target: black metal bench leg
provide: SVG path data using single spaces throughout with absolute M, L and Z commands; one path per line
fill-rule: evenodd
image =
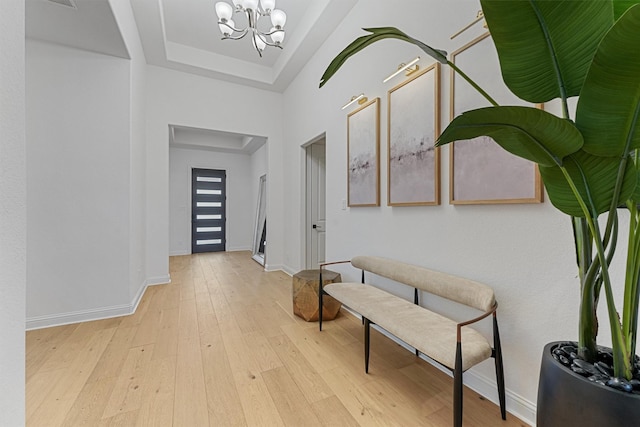
M 456 352 L 454 378 L 454 427 L 462 427 L 463 401 L 463 385 L 462 374 L 463 376 L 462 366 L 461 343 L 457 342 Z
M 370 346 L 370 323 L 372 323 L 368 319 L 363 316 L 364 324 L 364 343 L 365 349 L 364 347 L 365 353 L 365 373 L 368 373 L 369 362 Z
M 414 303 L 415 305 L 419 305 L 419 293 L 417 288 L 414 288 Z M 416 357 L 419 357 L 419 350 L 414 348 Z
M 318 319 L 319 325 L 319 331 L 322 331 L 322 322 L 323 300 L 323 291 L 319 291 L 319 309 L 318 313 L 319 313 Z
M 322 270 L 320 270 L 319 280 L 318 291 L 318 298 L 319 302 L 318 315 L 319 331 L 322 331 L 323 311 L 323 293 L 324 295 L 323 287 Z
M 506 409 L 505 386 L 504 377 L 503 362 L 500 339 L 496 315 L 494 312 L 493 321 L 494 351 L 495 351 L 495 360 L 496 378 L 498 390 L 501 415 L 503 420 L 506 420 Z
M 361 273 L 361 283 L 364 284 L 365 282 L 365 270 L 363 269 Z M 362 325 L 366 324 L 365 323 L 365 319 L 363 315 L 362 317 Z

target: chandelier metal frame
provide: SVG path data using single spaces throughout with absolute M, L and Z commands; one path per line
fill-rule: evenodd
M 233 7 L 228 3 L 221 1 L 216 4 L 216 10 L 219 20 L 218 19 L 219 28 L 222 34 L 222 40 L 239 40 L 251 33 L 252 44 L 257 52 L 262 58 L 262 52 L 266 46 L 276 47 L 281 49 L 283 48 L 281 44 L 285 33 L 283 27 L 286 20 L 286 15 L 283 10 L 275 9 L 275 1 L 260 1 L 260 3 L 256 0 L 233 0 L 235 7 Z M 234 14 L 244 14 L 249 25 L 245 28 L 237 28 L 234 22 L 230 17 Z M 258 23 L 261 17 L 270 17 L 273 25 L 270 31 L 265 32 L 258 29 Z M 265 8 L 266 3 L 270 8 Z

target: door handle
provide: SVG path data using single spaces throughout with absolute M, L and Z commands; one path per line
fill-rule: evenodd
M 313 229 L 317 229 L 317 225 L 315 224 L 313 224 L 312 227 Z

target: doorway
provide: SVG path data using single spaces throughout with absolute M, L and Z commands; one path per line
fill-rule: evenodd
M 202 169 L 192 168 L 192 253 L 211 252 L 220 252 L 226 250 L 226 171 L 222 170 Z
M 325 262 L 326 226 L 326 144 L 324 135 L 305 148 L 306 166 L 306 265 L 307 269 L 315 269 L 319 268 L 319 264 Z

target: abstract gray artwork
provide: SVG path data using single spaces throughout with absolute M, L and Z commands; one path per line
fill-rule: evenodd
M 348 115 L 348 205 L 353 207 L 358 206 L 379 206 L 379 98 L 376 98 Z
M 435 64 L 390 90 L 388 94 L 389 107 L 388 122 L 388 206 L 434 205 L 439 203 L 439 150 L 433 146 L 439 133 L 439 64 Z
M 539 173 L 535 164 L 513 155 L 502 149 L 490 137 L 479 137 L 472 140 L 457 141 L 450 145 L 450 204 L 532 203 L 542 202 L 542 187 Z M 486 33 L 451 54 L 451 61 L 464 71 L 478 84 L 489 91 L 490 95 L 501 105 L 516 105 L 533 106 L 520 100 L 512 94 L 502 81 L 496 51 L 489 33 Z M 490 105 L 487 100 L 474 89 L 463 79 L 452 71 L 451 78 L 451 95 L 450 116 L 451 120 L 462 112 Z

